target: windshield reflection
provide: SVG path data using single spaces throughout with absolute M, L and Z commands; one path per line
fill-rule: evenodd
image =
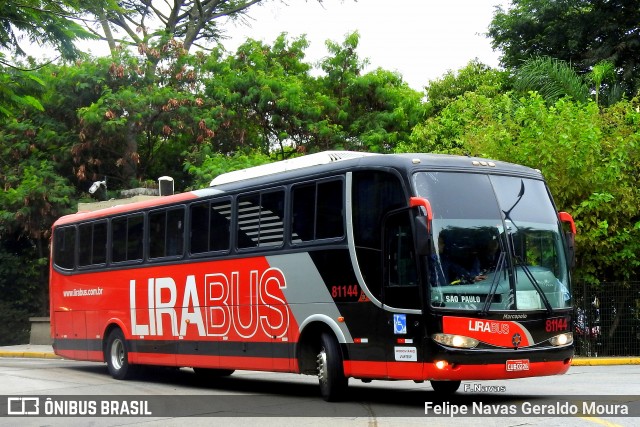
M 497 310 L 547 310 L 570 307 L 571 299 L 564 246 L 556 214 L 543 181 L 512 177 L 440 172 L 423 172 L 415 175 L 414 182 L 419 195 L 430 200 L 433 210 L 433 246 L 429 264 L 430 303 L 435 307 L 482 311 Z

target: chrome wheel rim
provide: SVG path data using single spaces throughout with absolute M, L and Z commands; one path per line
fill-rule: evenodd
M 124 363 L 125 351 L 123 342 L 119 339 L 115 339 L 112 344 L 111 349 L 111 361 L 113 366 L 116 370 L 120 370 Z
M 323 347 L 317 357 L 318 377 L 321 384 L 326 384 L 328 376 L 327 369 L 327 357 L 326 352 Z

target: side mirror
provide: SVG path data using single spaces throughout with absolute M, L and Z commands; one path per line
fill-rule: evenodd
M 426 198 L 418 197 L 410 197 L 410 207 L 424 207 L 426 214 L 427 228 L 427 232 L 430 233 L 431 231 L 431 225 L 433 217 L 431 206 L 429 202 Z
M 417 254 L 421 256 L 425 256 L 430 255 L 431 248 L 430 241 L 430 236 L 429 229 L 426 216 L 419 216 L 414 219 L 416 235 L 415 240 Z
M 574 268 L 576 264 L 575 236 L 577 232 L 574 220 L 570 214 L 566 212 L 559 212 L 558 217 L 561 223 L 569 225 L 569 230 L 564 233 L 568 251 L 569 261 L 570 268 Z
M 423 207 L 426 214 L 424 217 L 422 215 L 415 217 L 416 243 L 416 248 L 418 255 L 425 256 L 429 255 L 431 247 L 430 243 L 431 231 L 431 227 L 433 216 L 430 203 L 427 199 L 419 197 L 411 197 L 409 204 L 411 208 L 416 207 Z

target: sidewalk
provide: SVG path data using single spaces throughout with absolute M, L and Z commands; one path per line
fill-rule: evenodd
M 35 358 L 60 359 L 61 357 L 55 355 L 51 345 L 33 345 L 28 344 L 24 345 L 17 345 L 0 347 L 0 357 Z M 591 358 L 579 357 L 573 359 L 572 366 L 595 366 L 618 365 L 640 365 L 640 356 L 629 356 L 625 357 L 595 357 Z

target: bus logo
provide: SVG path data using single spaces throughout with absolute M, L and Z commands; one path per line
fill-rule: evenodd
M 394 334 L 406 334 L 407 332 L 406 319 L 406 315 L 404 314 L 394 314 L 393 316 L 394 330 Z
M 197 336 L 226 336 L 231 332 L 242 338 L 262 337 L 281 338 L 287 334 L 289 326 L 289 311 L 284 300 L 279 296 L 282 289 L 286 288 L 286 280 L 282 271 L 276 268 L 269 268 L 264 271 L 253 270 L 249 271 L 249 280 L 242 281 L 240 271 L 234 271 L 229 275 L 221 273 L 206 274 L 198 284 L 195 275 L 186 276 L 183 286 L 171 277 L 148 278 L 146 287 L 135 279 L 130 279 L 130 310 L 132 335 L 143 336 L 186 336 L 189 328 L 197 332 Z M 248 304 L 243 304 L 242 295 L 248 295 Z M 165 326 L 169 326 L 169 331 L 165 332 Z
M 517 347 L 520 345 L 521 341 L 521 336 L 519 333 L 515 333 L 512 338 L 512 342 L 515 347 Z

